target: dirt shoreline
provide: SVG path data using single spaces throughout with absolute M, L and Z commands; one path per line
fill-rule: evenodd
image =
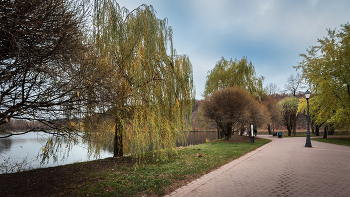
M 71 184 L 78 185 L 83 184 L 85 180 L 85 174 L 89 174 L 92 172 L 104 171 L 110 168 L 112 168 L 119 164 L 127 164 L 134 165 L 135 162 L 129 158 L 124 158 L 118 159 L 108 158 L 99 160 L 59 166 L 46 168 L 36 169 L 22 172 L 7 174 L 0 174 L 0 190 L 1 196 L 61 196 L 60 192 L 62 192 L 62 190 L 69 189 Z

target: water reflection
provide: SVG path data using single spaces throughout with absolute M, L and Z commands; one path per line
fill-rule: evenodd
M 0 153 L 9 149 L 10 149 L 13 143 L 13 140 L 8 138 L 1 140 L 0 141 Z
M 13 168 L 13 166 L 21 164 L 21 170 L 26 170 L 36 168 L 40 168 L 49 167 L 68 164 L 76 162 L 80 162 L 103 158 L 112 157 L 113 155 L 113 147 L 107 143 L 101 146 L 99 150 L 92 150 L 89 142 L 79 138 L 72 140 L 68 140 L 65 138 L 40 132 L 32 132 L 24 135 L 14 136 L 8 138 L 0 139 L 0 173 L 12 172 L 8 170 Z M 186 146 L 204 143 L 208 140 L 212 141 L 217 139 L 217 132 L 189 132 L 185 143 L 177 143 L 177 146 Z
M 188 137 L 187 135 L 186 142 L 184 143 L 177 143 L 177 146 L 185 146 L 201 144 L 206 142 L 206 140 L 213 141 L 213 140 L 217 140 L 217 132 L 209 131 L 205 132 L 199 131 L 191 131 L 193 132 L 189 132 Z
M 109 151 L 100 150 L 100 155 L 91 155 L 87 148 L 88 144 L 79 139 L 73 143 L 68 141 L 61 137 L 54 136 L 40 132 L 32 132 L 24 135 L 12 136 L 10 138 L 0 139 L 0 173 L 11 172 L 10 169 L 13 169 L 16 165 L 26 163 L 22 170 L 37 168 L 42 168 L 68 164 L 77 162 L 81 162 L 95 159 L 111 157 L 112 155 Z M 52 148 L 48 151 L 43 149 L 49 141 Z

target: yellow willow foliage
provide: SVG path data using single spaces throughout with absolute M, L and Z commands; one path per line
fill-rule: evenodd
M 204 95 L 206 96 L 211 94 L 217 90 L 228 87 L 238 87 L 246 90 L 251 94 L 256 97 L 264 93 L 263 88 L 263 84 L 264 76 L 256 77 L 255 69 L 252 63 L 247 60 L 244 56 L 241 60 L 226 60 L 223 56 L 222 59 L 216 63 L 215 68 L 208 72 L 206 83 Z
M 185 137 L 185 132 L 190 130 L 192 107 L 194 96 L 194 89 L 191 63 L 186 55 L 178 56 L 173 48 L 172 39 L 172 30 L 167 24 L 167 20 L 156 19 L 155 12 L 151 6 L 142 5 L 130 12 L 125 8 L 120 8 L 118 4 L 112 1 L 106 0 L 95 2 L 94 29 L 94 36 L 98 53 L 103 59 L 101 65 L 108 68 L 111 72 L 105 98 L 103 105 L 108 113 L 116 121 L 102 122 L 110 125 L 106 128 L 101 127 L 98 132 L 103 133 L 97 141 L 109 136 L 108 131 L 114 131 L 118 136 L 122 136 L 123 151 L 124 155 L 132 154 L 138 157 L 150 150 L 159 153 L 154 155 L 163 159 L 167 157 L 167 153 L 174 151 L 177 141 L 183 141 Z M 115 130 L 115 122 L 121 121 L 121 125 Z
M 295 97 L 291 96 L 286 98 L 285 98 L 278 103 L 279 105 L 280 110 L 282 114 L 290 113 L 294 115 L 293 116 L 297 114 L 298 109 L 299 99 Z

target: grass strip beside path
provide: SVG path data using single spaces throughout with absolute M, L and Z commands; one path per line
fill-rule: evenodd
M 169 193 L 195 179 L 261 146 L 269 142 L 269 140 L 261 139 L 257 139 L 252 146 L 249 142 L 237 143 L 233 143 L 235 137 L 229 142 L 221 140 L 213 142 L 192 146 L 179 148 L 177 155 L 174 155 L 164 162 L 155 162 L 150 159 L 143 164 L 135 168 L 135 166 L 117 166 L 113 169 L 108 169 L 104 172 L 92 173 L 87 177 L 86 184 L 80 186 L 74 185 L 70 185 L 71 190 L 69 195 L 84 195 L 121 196 L 148 195 L 153 195 L 160 196 Z
M 336 137 L 332 138 L 313 138 L 312 140 L 318 141 L 321 142 L 331 143 L 335 144 L 340 145 L 350 146 L 350 137 Z

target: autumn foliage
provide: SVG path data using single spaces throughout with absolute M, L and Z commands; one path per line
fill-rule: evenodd
M 334 125 L 334 127 L 341 128 L 348 130 L 350 126 L 350 71 L 349 66 L 350 62 L 350 24 L 348 23 L 340 26 L 342 27 L 339 31 L 328 29 L 328 36 L 318 39 L 318 45 L 310 47 L 305 54 L 299 55 L 304 59 L 294 68 L 302 70 L 302 78 L 306 80 L 310 87 L 311 94 L 316 95 L 311 110 L 316 112 L 316 114 L 313 118 L 317 124 L 322 124 L 324 123 Z
M 235 87 L 229 87 L 227 88 L 221 89 L 215 92 L 211 95 L 206 97 L 201 106 L 204 116 L 212 120 L 216 123 L 218 128 L 224 133 L 226 139 L 228 139 L 235 128 L 239 128 L 243 126 L 248 126 L 250 122 L 254 122 L 255 126 L 261 125 L 269 121 L 268 111 L 266 107 L 257 101 L 248 91 Z

